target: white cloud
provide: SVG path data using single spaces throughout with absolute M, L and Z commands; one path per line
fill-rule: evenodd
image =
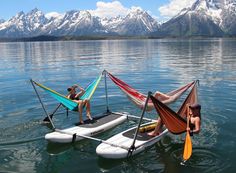
M 115 17 L 119 15 L 123 16 L 127 14 L 129 9 L 125 7 L 118 1 L 108 2 L 99 1 L 96 3 L 97 9 L 95 10 L 89 10 L 90 13 L 95 16 L 102 17 L 106 17 L 110 18 L 111 17 Z
M 52 18 L 57 18 L 62 16 L 64 14 L 62 14 L 55 12 L 52 12 L 45 14 L 45 17 L 49 19 Z
M 176 15 L 184 8 L 192 7 L 190 6 L 197 0 L 169 0 L 171 1 L 167 4 L 160 7 L 159 8 L 159 9 L 161 16 L 168 17 L 172 17 Z

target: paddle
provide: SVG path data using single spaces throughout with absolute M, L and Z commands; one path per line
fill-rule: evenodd
M 184 149 L 183 156 L 184 161 L 188 160 L 191 156 L 192 154 L 192 143 L 189 131 L 187 131 L 186 134 Z M 190 118 L 189 113 L 189 107 L 188 105 L 187 112 L 187 128 L 189 128 L 189 122 Z

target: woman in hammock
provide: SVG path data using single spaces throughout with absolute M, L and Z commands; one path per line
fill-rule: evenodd
M 179 96 L 183 93 L 181 92 L 177 93 L 171 96 L 158 91 L 156 91 L 153 95 L 154 97 L 160 101 L 165 104 L 173 102 L 179 98 Z
M 80 123 L 83 124 L 84 122 L 82 117 L 83 107 L 85 104 L 86 110 L 86 111 L 88 119 L 92 120 L 90 108 L 90 101 L 86 99 L 85 100 L 81 100 L 80 98 L 85 92 L 85 90 L 81 87 L 77 85 L 74 85 L 70 87 L 66 90 L 70 93 L 69 94 L 67 97 L 74 101 L 78 103 L 78 107 L 79 117 Z M 76 93 L 76 88 L 79 88 L 80 90 L 80 92 Z
M 200 104 L 196 104 L 190 105 L 190 106 L 188 104 L 185 106 L 189 106 L 189 109 L 190 107 L 189 112 L 189 115 L 186 116 L 190 116 L 190 125 L 186 130 L 190 132 L 190 134 L 196 133 L 197 135 L 200 131 L 201 125 L 201 114 L 200 109 L 201 111 L 201 106 Z M 154 130 L 148 133 L 149 136 L 155 136 L 159 135 L 162 131 L 163 122 L 162 122 L 161 118 L 158 118 L 157 123 L 157 124 Z

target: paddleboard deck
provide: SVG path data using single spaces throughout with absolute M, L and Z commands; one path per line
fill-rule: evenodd
M 120 159 L 125 158 L 131 155 L 135 155 L 143 151 L 147 148 L 153 145 L 160 140 L 168 133 L 168 129 L 164 129 L 158 136 L 150 136 L 146 134 L 149 132 L 138 132 L 136 141 L 135 142 L 135 148 L 137 148 L 130 153 L 129 150 L 130 146 L 132 145 L 135 133 L 137 127 L 133 127 L 114 136 L 106 140 L 107 143 L 101 143 L 101 144 L 97 146 L 96 151 L 96 153 L 100 156 L 104 158 L 115 159 Z M 145 126 L 148 125 L 152 124 L 154 122 L 144 124 Z M 111 145 L 107 144 L 108 143 L 113 144 L 115 145 Z
M 58 143 L 70 143 L 75 141 L 79 141 L 85 138 L 79 137 L 79 135 L 88 136 L 93 136 L 106 131 L 122 123 L 126 120 L 127 120 L 128 115 L 124 113 L 120 113 L 108 112 L 100 116 L 94 117 L 93 120 L 88 120 L 84 121 L 84 124 L 78 124 L 78 123 L 71 127 L 64 129 L 60 130 L 60 132 L 56 131 L 49 133 L 45 135 L 45 139 L 51 142 Z

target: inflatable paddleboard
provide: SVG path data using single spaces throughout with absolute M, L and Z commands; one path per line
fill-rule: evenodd
M 133 127 L 110 138 L 104 141 L 108 143 L 102 143 L 96 147 L 96 153 L 100 156 L 104 158 L 115 159 L 120 159 L 128 157 L 128 156 L 135 155 L 143 151 L 147 148 L 153 145 L 160 140 L 168 133 L 168 129 L 164 129 L 159 135 L 154 137 L 152 136 L 147 135 L 148 131 L 143 132 L 143 129 L 139 130 L 136 141 L 135 142 L 135 149 L 131 152 L 129 152 L 129 148 L 131 147 L 135 133 L 137 127 Z M 153 124 L 153 122 L 144 124 L 143 126 L 148 126 Z M 113 144 L 114 145 L 109 145 L 109 144 Z
M 75 125 L 71 127 L 57 131 L 52 132 L 45 135 L 45 139 L 51 142 L 60 143 L 70 143 L 75 141 L 79 141 L 85 138 L 79 136 L 79 135 L 86 136 L 93 136 L 106 131 L 122 123 L 126 120 L 127 120 L 128 115 L 124 113 L 120 113 L 108 112 L 110 113 L 106 113 L 101 116 L 93 118 L 93 120 L 86 120 L 84 124 L 79 125 Z

